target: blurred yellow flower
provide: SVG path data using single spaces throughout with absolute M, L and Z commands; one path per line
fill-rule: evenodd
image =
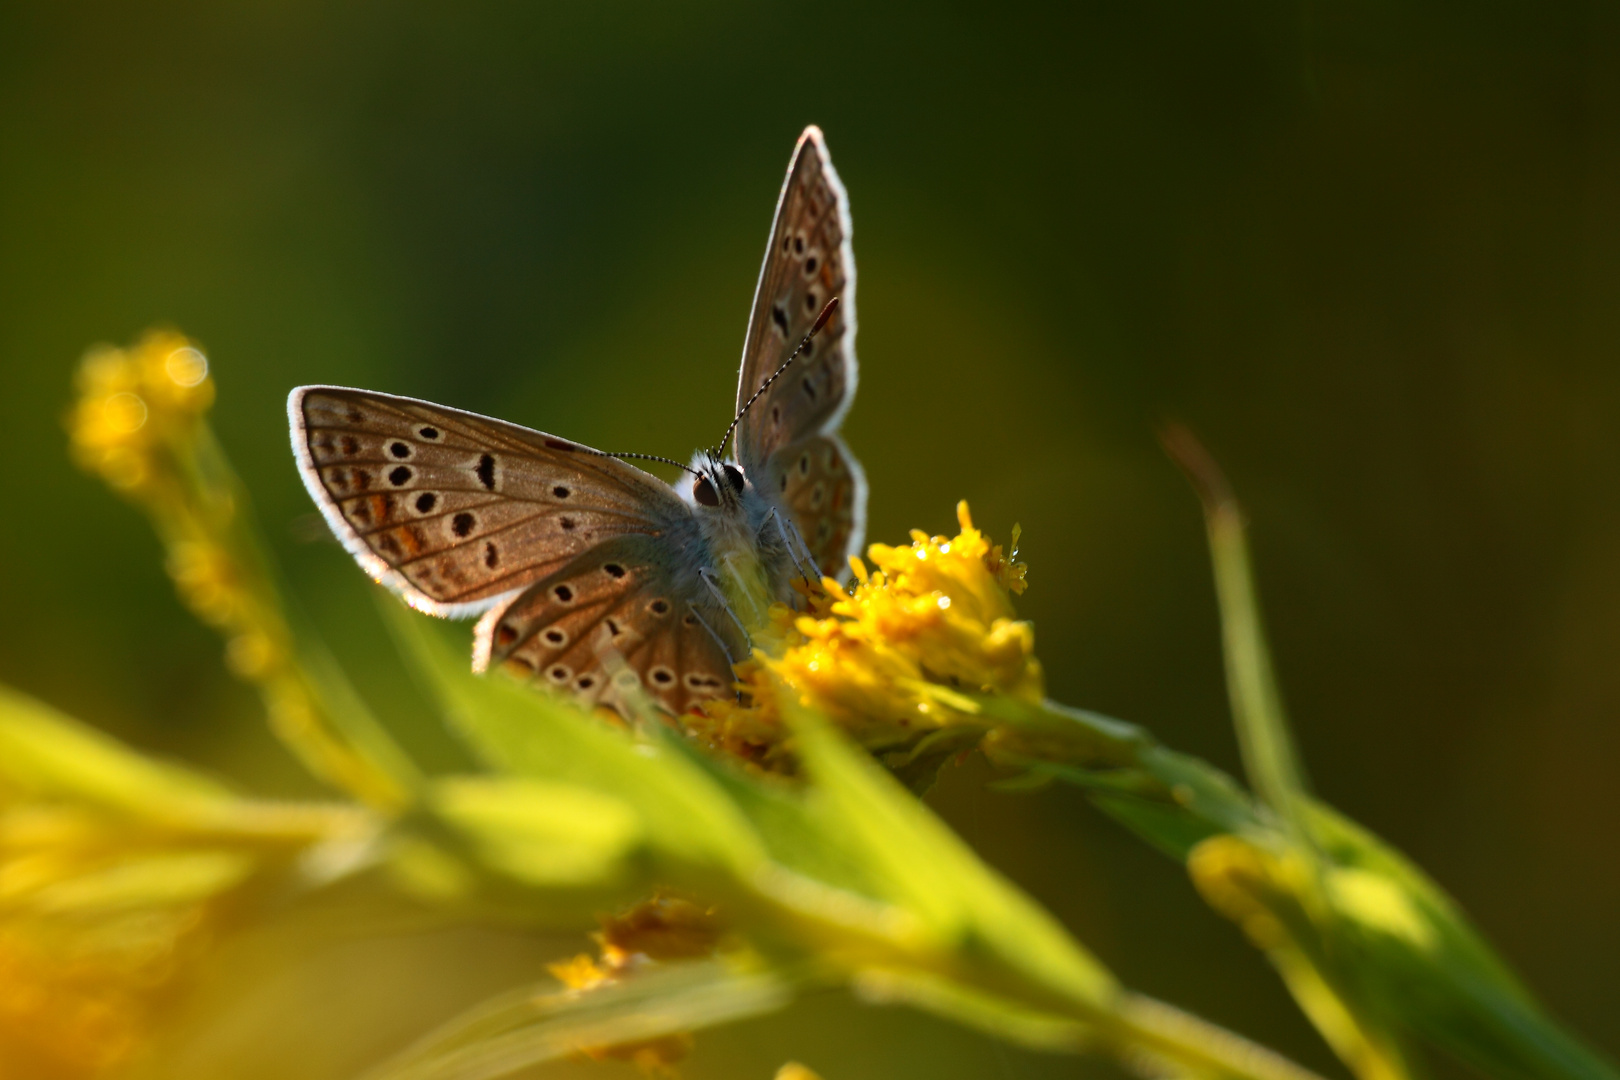
M 78 377 L 79 398 L 69 419 L 75 459 L 119 490 L 135 493 L 151 486 L 158 473 L 151 455 L 166 441 L 189 437 L 192 424 L 212 405 L 214 390 L 205 355 L 183 336 L 170 330 L 149 331 L 134 348 L 123 350 L 105 346 L 91 351 L 84 359 Z
M 722 941 L 722 927 L 715 910 L 675 896 L 659 895 L 638 904 L 622 914 L 600 920 L 602 929 L 594 935 L 602 950 L 599 960 L 583 954 L 549 966 L 549 971 L 571 991 L 582 993 L 621 981 L 662 962 L 692 959 L 714 955 Z M 580 1053 L 593 1060 L 629 1060 L 652 1075 L 673 1075 L 673 1064 L 690 1052 L 694 1039 L 687 1032 L 659 1038 L 600 1047 L 581 1048 Z
M 779 1068 L 773 1080 L 821 1080 L 819 1075 L 807 1067 L 797 1062 L 788 1062 Z
M 1016 618 L 1010 595 L 1024 591 L 1026 568 L 974 527 L 965 501 L 957 507 L 960 533 L 950 538 L 915 532 L 910 547 L 870 546 L 870 566 L 852 557 L 856 585 L 848 591 L 828 577 L 803 614 L 778 604 L 750 659 L 737 667 L 745 701 L 711 703 L 704 718 L 686 717 L 687 726 L 720 747 L 770 767 L 783 759 L 783 725 L 777 696 L 784 689 L 839 724 L 862 744 L 896 766 L 935 746 L 940 736 L 950 736 L 950 749 L 965 749 L 986 728 L 970 695 L 994 694 L 1039 704 L 1045 691 L 1031 624 Z
M 68 418 L 74 459 L 147 512 L 167 550 L 166 567 L 183 602 L 198 618 L 224 635 L 226 664 L 234 674 L 259 686 L 274 732 L 305 758 L 316 774 L 373 805 L 397 807 L 405 802 L 409 766 L 374 725 L 366 724 L 361 747 L 355 732 L 338 730 L 340 718 L 300 660 L 299 646 L 282 613 L 279 598 L 262 553 L 242 511 L 245 500 L 205 421 L 215 394 L 207 357 L 188 339 L 172 330 L 153 330 L 128 350 L 101 346 L 84 357 L 77 378 L 79 397 Z

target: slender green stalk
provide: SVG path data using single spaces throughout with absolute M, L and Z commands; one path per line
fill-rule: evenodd
M 1257 794 L 1294 828 L 1300 820 L 1299 804 L 1307 792 L 1303 769 L 1290 733 L 1263 628 L 1241 509 L 1224 475 L 1207 452 L 1185 428 L 1173 424 L 1162 432 L 1163 445 L 1192 481 L 1204 508 L 1220 609 L 1229 694 L 1246 773 Z M 1296 841 L 1309 839 L 1296 828 Z
M 1228 1080 L 1322 1080 L 1319 1076 L 1268 1049 L 1209 1022 L 1156 999 L 1140 994 L 1125 994 L 1119 1005 L 1120 1030 L 1124 1037 L 1118 1052 L 1128 1065 L 1139 1054 L 1162 1057 L 1195 1074 Z

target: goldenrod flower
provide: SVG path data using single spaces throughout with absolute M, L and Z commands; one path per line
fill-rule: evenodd
M 803 615 L 781 605 L 772 610 L 769 628 L 756 636 L 756 653 L 737 669 L 747 696 L 744 703 L 713 702 L 704 718 L 686 718 L 689 726 L 721 747 L 769 766 L 782 758 L 783 726 L 776 696 L 785 690 L 847 729 L 859 742 L 897 764 L 932 745 L 931 738 L 961 735 L 949 748 L 962 749 L 984 729 L 971 695 L 1003 695 L 1038 704 L 1044 696 L 1043 677 L 1033 649 L 1033 627 L 1017 618 L 1009 597 L 1024 590 L 1026 569 L 974 527 L 966 502 L 958 504 L 959 534 L 950 538 L 915 532 L 910 547 L 870 546 L 869 565 L 855 557 L 850 560 L 858 583 L 848 592 L 830 577 Z
M 204 420 L 215 394 L 207 358 L 191 341 L 174 331 L 156 330 L 128 349 L 98 348 L 86 355 L 78 374 L 79 397 L 68 419 L 75 459 L 147 512 L 167 549 L 167 569 L 184 604 L 226 638 L 226 663 L 235 675 L 259 685 L 273 729 L 324 778 L 375 805 L 402 805 L 410 767 L 374 725 L 351 719 L 352 732 L 337 730 L 342 719 L 300 661 L 299 647 L 282 614 L 277 594 L 252 531 L 243 520 L 240 489 Z
M 151 455 L 166 440 L 189 437 L 191 426 L 213 402 L 214 390 L 205 355 L 184 337 L 171 331 L 151 331 L 133 349 L 98 348 L 86 356 L 78 376 L 80 395 L 69 421 L 75 457 L 86 468 L 97 472 L 119 491 L 138 492 L 151 486 L 158 472 Z
M 585 954 L 548 966 L 551 973 L 572 991 L 582 993 L 617 982 L 665 961 L 694 959 L 714 955 L 721 942 L 722 928 L 715 911 L 674 896 L 660 895 L 632 907 L 627 912 L 601 921 L 602 929 L 595 936 L 602 950 L 600 960 Z M 581 1054 L 596 1060 L 623 1060 L 633 1062 L 649 1073 L 657 1075 L 671 1074 L 673 1064 L 689 1052 L 694 1042 L 690 1034 L 682 1033 L 651 1040 L 582 1049 Z

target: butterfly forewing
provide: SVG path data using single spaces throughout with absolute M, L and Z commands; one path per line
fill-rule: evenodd
M 695 577 L 681 578 L 669 566 L 670 553 L 653 538 L 624 536 L 593 549 L 489 613 L 480 624 L 475 656 L 478 667 L 499 664 L 536 682 L 627 712 L 626 704 L 640 694 L 678 715 L 703 700 L 731 691 L 734 678 L 728 652 L 695 609 L 705 598 Z
M 755 402 L 738 426 L 738 458 L 748 470 L 762 465 L 773 451 L 804 436 L 834 429 L 850 402 L 856 383 L 854 270 L 847 197 L 830 159 L 820 130 L 812 126 L 801 136 L 788 170 L 755 296 L 739 379 L 738 406 L 740 410 L 799 344 L 829 300 L 837 296 L 839 308 L 791 367 Z
M 403 593 L 414 605 L 439 615 L 471 614 L 553 572 L 603 540 L 628 534 L 658 535 L 678 526 L 691 512 L 666 484 L 617 459 L 592 455 L 573 443 L 499 421 L 411 399 L 336 387 L 305 387 L 288 399 L 295 451 L 307 486 L 343 543 L 374 577 Z

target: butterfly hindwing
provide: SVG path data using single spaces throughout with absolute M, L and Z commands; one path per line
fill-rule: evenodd
M 788 170 L 756 291 L 740 372 L 737 403 L 740 410 L 806 335 L 829 299 L 839 298 L 839 307 L 808 347 L 744 415 L 737 430 L 739 460 L 750 472 L 764 463 L 772 452 L 805 436 L 834 429 L 853 398 L 857 373 L 855 354 L 855 274 L 847 196 L 830 159 L 821 131 L 812 125 L 801 136 Z
M 654 538 L 625 536 L 602 544 L 490 612 L 479 625 L 474 666 L 503 665 L 515 674 L 629 714 L 628 701 L 640 693 L 677 716 L 701 701 L 730 692 L 734 679 L 728 652 L 712 630 L 717 612 L 695 575 L 684 579 L 671 571 L 667 552 Z
M 440 615 L 469 615 L 551 573 L 594 546 L 617 535 L 667 533 L 690 520 L 690 510 L 665 483 L 617 459 L 593 455 L 573 443 L 499 421 L 417 400 L 337 387 L 303 387 L 289 397 L 294 449 L 306 484 L 334 531 L 373 577 L 402 593 L 416 607 Z
M 836 435 L 814 435 L 783 447 L 772 454 L 765 467 L 767 487 L 789 513 L 821 571 L 840 577 L 847 569 L 847 556 L 857 553 L 864 539 L 866 482 L 858 462 Z

